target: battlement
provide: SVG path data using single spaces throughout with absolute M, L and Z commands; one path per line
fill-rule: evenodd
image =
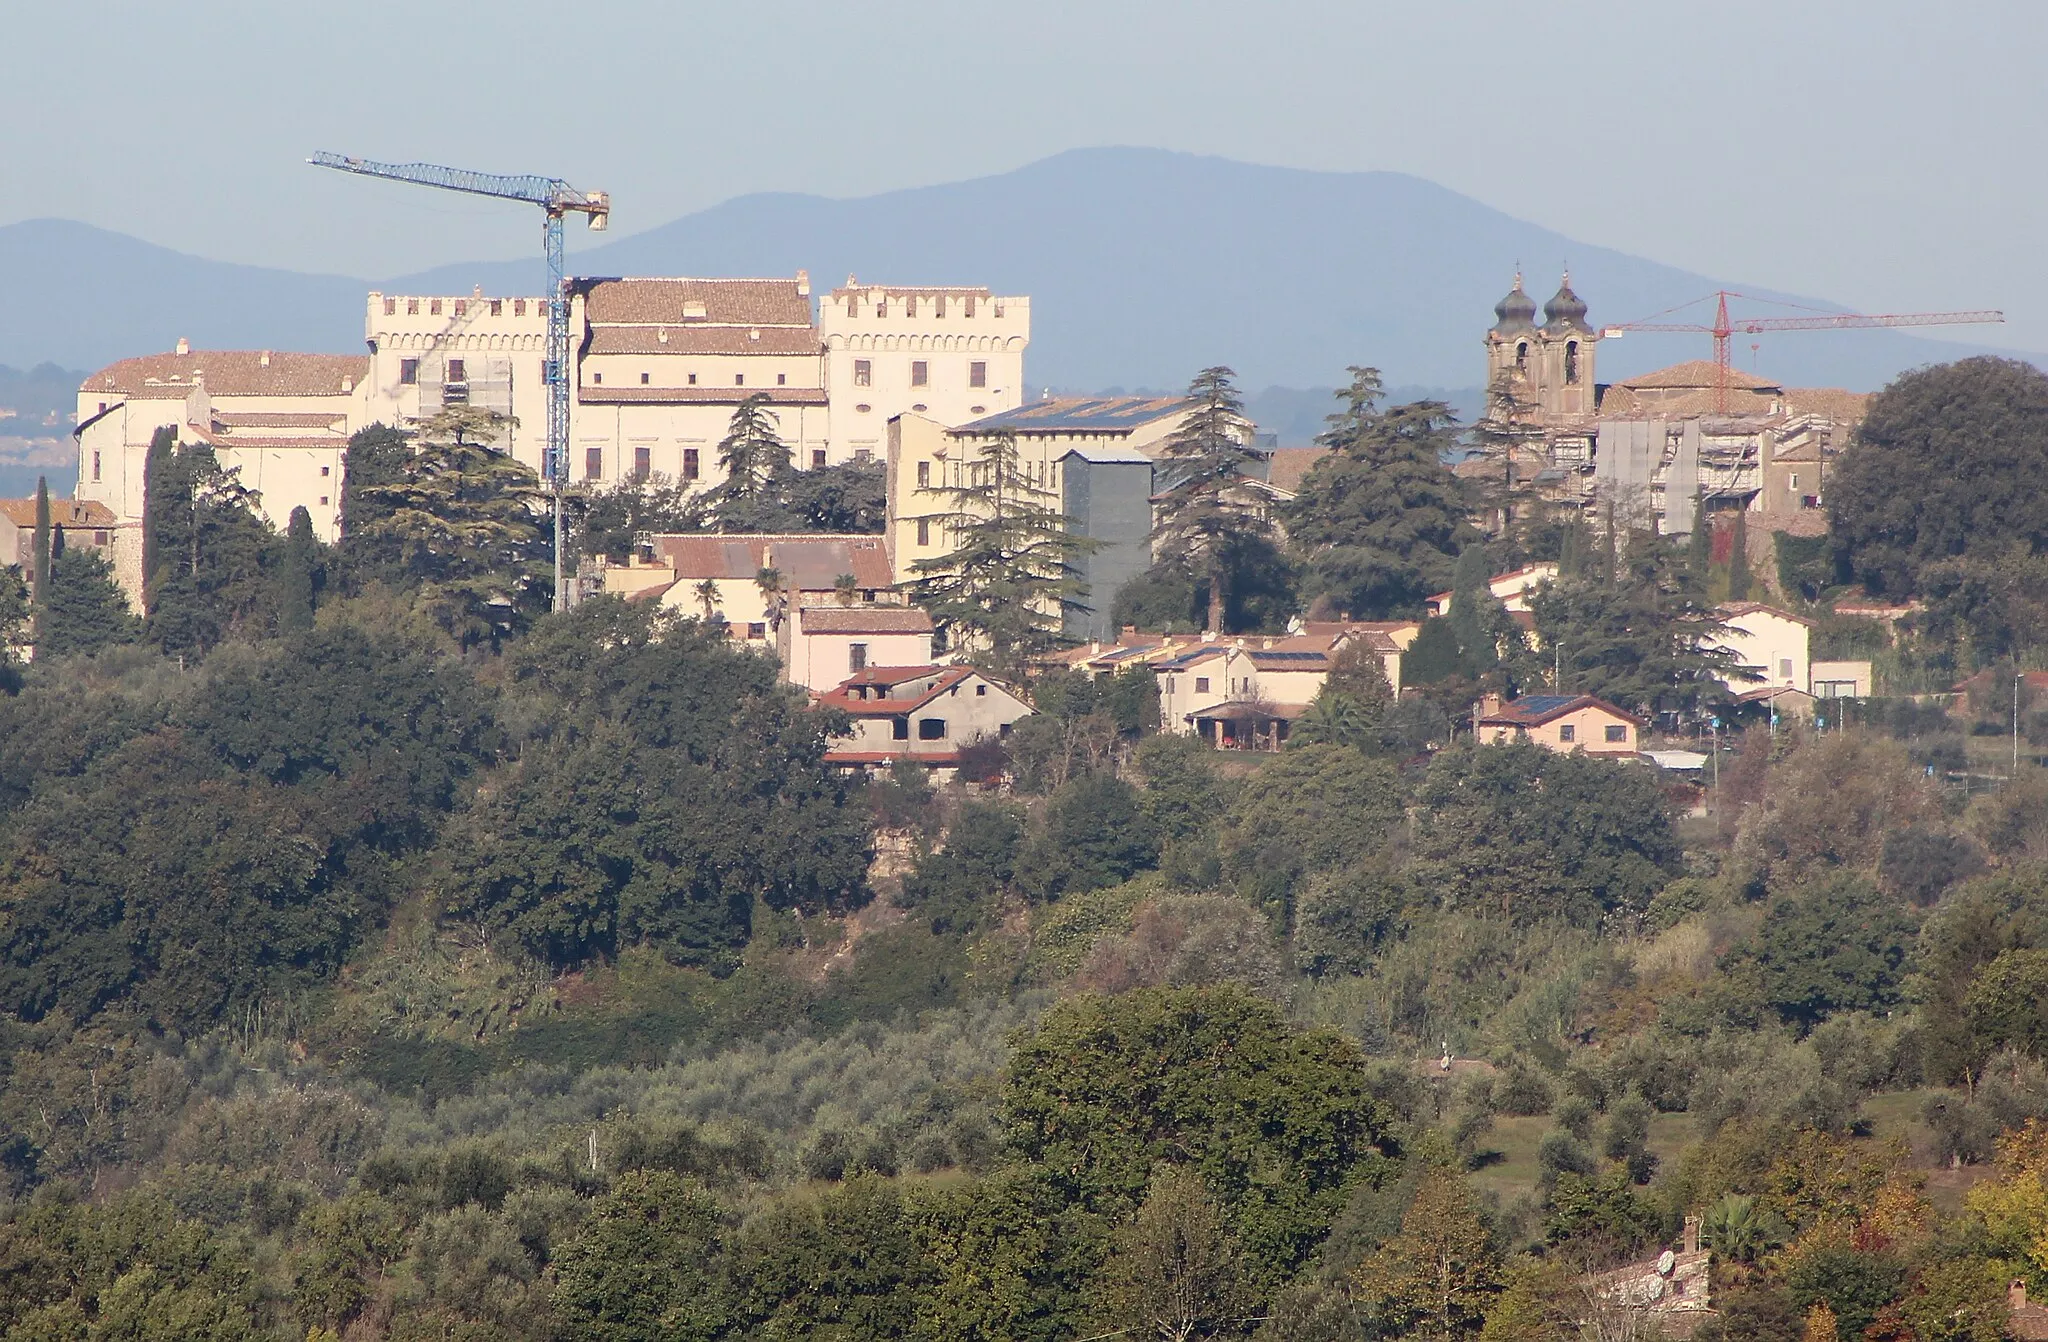
M 547 302 L 540 297 L 486 297 L 479 290 L 467 295 L 389 295 L 374 290 L 367 295 L 365 335 L 372 348 L 418 350 L 439 348 L 498 349 L 538 348 L 545 338 Z

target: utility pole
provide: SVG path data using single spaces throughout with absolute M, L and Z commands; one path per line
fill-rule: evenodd
M 2019 755 L 2019 724 L 2020 692 L 2025 673 L 2016 673 L 2014 682 L 2012 716 L 2012 763 L 2010 777 L 2016 777 Z

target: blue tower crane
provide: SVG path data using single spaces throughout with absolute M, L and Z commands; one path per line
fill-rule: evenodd
M 563 220 L 570 213 L 584 214 L 591 231 L 603 231 L 609 224 L 609 196 L 603 192 L 582 192 L 560 179 L 541 176 L 488 174 L 423 163 L 389 164 L 322 151 L 307 160 L 313 165 L 378 178 L 539 205 L 545 213 L 544 248 L 548 273 L 546 342 L 542 376 L 547 387 L 548 418 L 542 471 L 553 495 L 556 610 L 568 605 L 563 565 L 564 531 L 562 497 L 568 474 L 570 401 L 568 303 Z

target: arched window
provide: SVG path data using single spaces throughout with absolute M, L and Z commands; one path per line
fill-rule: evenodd
M 1569 341 L 1566 346 L 1565 353 L 1564 372 L 1565 380 L 1568 385 L 1576 384 L 1579 380 L 1579 345 L 1577 341 Z
M 1526 370 L 1529 348 L 1528 343 L 1524 341 L 1517 344 L 1515 361 L 1517 370 Z

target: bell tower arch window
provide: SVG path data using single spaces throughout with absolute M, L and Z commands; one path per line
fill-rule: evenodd
M 1517 343 L 1515 353 L 1515 365 L 1517 370 L 1526 371 L 1528 361 L 1529 345 L 1525 340 Z
M 1574 385 L 1578 383 L 1580 375 L 1579 356 L 1579 343 L 1575 340 L 1566 343 L 1564 358 L 1564 377 L 1567 385 Z

